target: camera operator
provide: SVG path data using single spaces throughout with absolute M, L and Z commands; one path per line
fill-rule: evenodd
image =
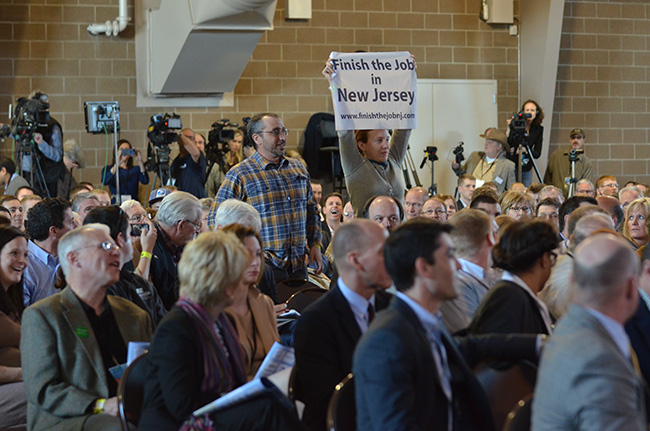
M 223 156 L 224 165 L 227 168 L 225 173 L 220 162 L 215 162 L 210 170 L 206 184 L 206 192 L 209 197 L 215 197 L 227 171 L 235 165 L 251 156 L 256 151 L 251 143 L 245 141 L 245 137 L 244 130 L 240 129 L 234 129 L 234 137 L 227 142 L 228 150 Z
M 508 132 L 508 143 L 510 146 L 510 152 L 505 155 L 516 164 L 518 164 L 519 151 L 523 151 L 522 160 L 522 171 L 520 180 L 527 187 L 531 185 L 532 179 L 531 169 L 533 165 L 530 156 L 524 148 L 520 150 L 523 145 L 524 138 L 525 138 L 535 160 L 541 156 L 543 137 L 543 127 L 541 124 L 544 118 L 544 114 L 542 109 L 536 101 L 530 99 L 524 102 L 519 113 L 506 121 L 509 127 Z M 515 126 L 513 119 L 520 119 L 525 118 L 525 130 Z
M 570 159 L 575 157 L 575 180 L 578 181 L 582 179 L 592 180 L 592 161 L 584 154 L 585 134 L 582 129 L 577 128 L 572 130 L 569 135 L 570 141 L 570 147 L 568 148 L 555 150 L 550 156 L 546 171 L 544 177 L 544 183 L 553 185 L 559 188 L 563 191 L 565 197 L 569 197 L 568 195 L 571 179 L 571 164 Z
M 178 137 L 179 147 L 179 154 L 172 163 L 171 168 L 171 174 L 176 180 L 175 184 L 178 190 L 187 192 L 195 196 L 200 199 L 206 197 L 205 189 L 207 162 L 205 155 L 201 151 L 195 142 L 195 132 L 191 129 L 187 128 L 182 130 Z

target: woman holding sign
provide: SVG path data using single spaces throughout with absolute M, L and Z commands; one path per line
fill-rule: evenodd
M 407 151 L 410 130 L 394 130 L 391 136 L 386 129 L 377 129 L 373 130 L 338 131 L 341 162 L 351 203 L 356 217 L 363 217 L 363 209 L 366 202 L 371 198 L 378 195 L 385 195 L 390 196 L 402 203 L 405 192 L 405 184 L 401 167 Z M 331 89 L 334 67 L 329 59 L 322 73 L 328 81 Z

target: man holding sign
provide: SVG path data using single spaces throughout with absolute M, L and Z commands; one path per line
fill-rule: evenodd
M 388 195 L 402 203 L 405 191 L 405 186 L 401 168 L 408 146 L 409 130 L 416 127 L 416 64 L 409 52 L 344 54 L 333 52 L 322 73 L 329 81 L 333 99 L 336 128 L 339 132 L 339 144 L 342 167 L 345 175 L 346 185 L 356 217 L 361 217 L 367 200 L 376 195 Z M 395 129 L 391 137 L 387 129 Z

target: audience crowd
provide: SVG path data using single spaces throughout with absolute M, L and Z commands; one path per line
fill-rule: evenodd
M 358 430 L 500 430 L 490 407 L 491 400 L 473 371 L 480 364 L 506 369 L 524 361 L 538 369 L 532 403 L 532 430 L 648 430 L 645 390 L 650 374 L 650 205 L 647 186 L 633 181 L 620 186 L 616 177 L 606 174 L 592 182 L 592 165 L 585 153 L 585 132 L 577 127 L 569 133 L 569 147 L 551 153 L 543 184 L 532 182 L 531 167 L 540 154 L 543 112 L 534 100 L 525 102 L 521 110 L 529 113 L 526 131 L 531 133 L 532 157 L 527 156 L 525 141 L 490 126 L 482 135 L 486 148 L 451 166 L 459 176 L 454 194 L 430 196 L 421 186 L 405 190 L 401 170 L 410 131 L 360 130 L 339 133 L 347 193 L 325 193 L 326 185 L 311 179 L 304 161 L 286 155 L 288 132 L 278 114 L 255 114 L 248 126 L 249 145 L 243 152 L 244 132 L 235 133 L 222 164 L 207 167 L 203 137 L 186 128 L 180 134 L 181 153 L 172 166 L 177 184 L 154 189 L 143 203 L 139 186 L 150 182 L 140 151 L 120 140 L 118 160 L 103 169 L 101 181 L 111 192 L 80 182 L 60 193 L 52 176 L 43 187 L 31 187 L 10 158 L 0 157 L 0 292 L 0 429 L 24 426 L 31 430 L 123 430 L 119 417 L 118 376 L 127 360 L 129 342 L 148 342 L 140 430 L 328 429 L 328 408 L 337 384 L 353 378 Z M 275 342 L 295 348 L 295 363 L 290 383 L 294 403 L 271 392 L 199 417 L 192 412 L 253 379 Z M 299 313 L 287 312 L 286 286 L 298 280 L 320 296 Z M 577 156 L 574 179 L 570 173 L 569 156 Z M 516 163 L 526 157 L 524 170 L 516 173 Z M 323 75 L 332 78 L 329 63 Z

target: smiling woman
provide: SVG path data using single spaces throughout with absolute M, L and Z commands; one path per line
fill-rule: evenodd
M 23 288 L 22 283 L 24 271 L 27 265 L 27 241 L 24 234 L 15 228 L 8 226 L 0 226 L 0 393 L 0 429 L 26 423 L 26 399 L 22 377 L 22 371 L 19 347 L 22 313 L 25 307 L 23 303 Z

